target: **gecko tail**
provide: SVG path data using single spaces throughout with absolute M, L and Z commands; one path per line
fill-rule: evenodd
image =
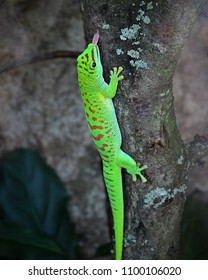
M 123 192 L 122 183 L 121 168 L 117 166 L 116 166 L 114 167 L 113 168 L 113 176 L 111 177 L 107 176 L 105 170 L 104 173 L 104 178 L 107 189 L 107 191 L 110 202 L 113 218 L 114 227 L 115 245 L 115 259 L 118 260 L 122 260 L 123 242 L 124 218 L 124 211 Z
M 114 221 L 115 227 L 114 225 L 115 239 L 115 259 L 118 260 L 122 260 L 123 246 L 123 218 L 122 221 L 120 216 L 119 223 L 118 221 Z M 117 225 L 118 222 L 119 225 Z

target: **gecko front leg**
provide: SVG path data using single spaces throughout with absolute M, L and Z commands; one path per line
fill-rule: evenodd
M 118 83 L 120 80 L 124 79 L 124 76 L 122 75 L 119 76 L 119 75 L 123 70 L 123 68 L 122 67 L 116 68 L 118 67 L 114 67 L 113 70 L 110 71 L 110 81 L 109 85 L 105 83 L 105 88 L 103 92 L 104 96 L 111 99 L 116 95 Z

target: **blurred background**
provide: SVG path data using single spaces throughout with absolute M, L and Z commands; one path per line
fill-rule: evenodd
M 46 259 L 61 258 L 71 259 L 101 257 L 109 252 L 110 235 L 108 227 L 108 205 L 101 173 L 100 159 L 88 132 L 77 82 L 76 60 L 72 58 L 47 60 L 17 68 L 0 74 L 0 201 L 0 258 L 30 258 Z M 78 0 L 0 0 L 0 68 L 12 62 L 29 56 L 57 50 L 82 51 L 86 45 L 83 24 Z M 174 78 L 175 109 L 178 125 L 184 141 L 189 141 L 197 134 L 208 133 L 208 0 L 198 12 L 197 20 L 181 54 Z M 187 201 L 182 222 L 181 235 L 181 245 L 179 258 L 192 259 L 208 259 L 208 166 L 203 160 L 191 171 Z

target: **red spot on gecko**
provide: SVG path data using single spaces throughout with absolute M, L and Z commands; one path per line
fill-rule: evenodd
M 105 162 L 109 162 L 107 163 L 111 162 L 105 159 L 101 159 Z
M 113 191 L 111 192 L 115 192 L 116 191 L 111 188 L 114 188 L 114 185 L 112 185 L 108 184 L 107 188 L 108 186 L 108 190 Z M 111 194 L 111 195 L 115 197 L 115 194 Z
M 97 121 L 97 118 L 96 117 L 92 117 L 93 122 L 94 121 Z
M 80 73 L 81 75 L 86 77 L 87 75 L 83 72 Z
M 88 122 L 89 125 L 91 130 L 99 129 L 102 130 L 104 128 L 101 126 L 97 126 L 95 125 L 93 126 Z
M 111 185 L 108 185 L 108 191 L 114 192 L 116 191 L 110 188 L 115 186 Z M 112 195 L 112 194 L 111 193 L 111 195 Z M 114 196 L 114 195 L 113 194 L 113 196 Z
M 100 154 L 102 157 L 109 158 L 109 156 L 107 155 L 105 155 L 100 152 Z
M 94 62 L 95 61 L 94 54 L 94 49 L 92 49 L 92 61 Z
M 113 128 L 110 129 L 107 131 L 106 132 L 107 135 L 112 129 Z
M 85 55 L 85 56 L 87 60 L 88 63 L 89 58 L 88 54 Z
M 104 120 L 101 120 L 100 123 L 104 123 Z
M 99 150 L 105 151 L 105 147 L 109 146 L 107 145 L 109 144 L 103 144 L 102 147 L 98 147 Z
M 107 151 L 108 152 L 110 153 L 112 150 L 112 148 Z
M 114 181 L 110 179 L 106 177 L 105 176 L 105 180 L 107 180 L 111 182 L 112 182 Z
M 93 136 L 94 139 L 98 141 L 102 139 L 104 136 L 103 134 L 98 134 L 98 136 L 97 137 Z
M 93 110 L 90 106 L 89 109 L 92 113 L 95 113 L 97 111 Z
M 91 105 L 92 105 L 87 97 L 86 102 L 89 103 Z
M 89 115 L 86 111 L 85 115 L 86 113 L 87 118 L 89 118 Z
M 104 170 L 103 170 L 105 174 L 109 175 L 113 175 L 112 174 L 107 172 Z

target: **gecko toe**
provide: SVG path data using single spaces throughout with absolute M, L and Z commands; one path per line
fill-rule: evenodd
M 118 80 L 123 80 L 124 78 L 124 76 L 122 75 L 118 77 Z

